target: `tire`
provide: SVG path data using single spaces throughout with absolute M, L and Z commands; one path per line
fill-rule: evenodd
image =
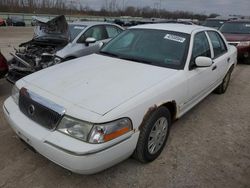
M 225 76 L 222 82 L 214 91 L 216 94 L 221 94 L 225 93 L 228 87 L 230 81 L 232 70 L 230 69 Z
M 152 161 L 156 159 L 161 153 L 166 143 L 169 133 L 169 131 L 171 123 L 171 116 L 169 110 L 165 107 L 159 107 L 158 109 L 151 114 L 148 118 L 146 122 L 141 129 L 139 137 L 136 148 L 133 155 L 134 158 L 143 163 L 147 163 Z

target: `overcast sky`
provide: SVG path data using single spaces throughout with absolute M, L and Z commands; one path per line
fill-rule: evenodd
M 178 10 L 187 11 L 191 11 L 197 13 L 209 14 L 212 13 L 217 13 L 222 15 L 237 14 L 250 16 L 250 0 L 161 0 L 162 9 L 163 8 L 171 11 Z M 155 3 L 160 2 L 160 0 L 124 0 L 125 4 L 125 5 L 129 6 L 131 5 L 136 7 L 149 6 L 153 8 L 156 6 Z M 105 4 L 105 0 L 72 0 L 78 2 L 80 1 L 83 5 L 87 5 L 92 8 L 96 9 L 100 9 Z M 116 0 L 117 3 L 120 4 L 120 7 L 123 7 L 123 0 Z

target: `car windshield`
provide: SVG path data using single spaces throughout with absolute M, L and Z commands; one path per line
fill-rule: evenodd
M 224 25 L 222 24 L 226 21 L 222 20 L 206 20 L 203 25 L 204 26 L 216 28 L 218 28 L 222 25 Z
M 115 38 L 107 44 L 100 50 L 100 54 L 106 55 L 119 58 L 141 63 L 170 68 L 177 69 L 183 69 L 185 60 L 186 59 L 189 41 L 190 35 L 188 34 L 177 32 L 163 30 L 143 29 L 128 29 Z
M 221 32 L 224 33 L 241 34 L 250 34 L 250 22 L 228 22 L 224 24 L 220 29 Z
M 84 25 L 70 24 L 69 25 L 70 40 L 71 41 L 72 41 L 87 27 Z

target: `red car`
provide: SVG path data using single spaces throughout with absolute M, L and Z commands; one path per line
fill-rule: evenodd
M 7 74 L 8 70 L 7 60 L 5 58 L 1 53 L 0 51 L 0 78 L 2 78 Z
M 1 18 L 0 19 L 0 26 L 6 26 L 6 22 Z
M 243 63 L 247 63 L 250 64 L 250 20 L 233 20 L 235 21 L 230 21 L 223 24 L 219 30 L 221 31 L 227 40 L 229 44 L 236 46 L 238 50 L 238 61 Z

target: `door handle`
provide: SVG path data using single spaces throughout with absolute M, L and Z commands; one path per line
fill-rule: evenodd
M 218 67 L 216 65 L 212 67 L 212 71 L 213 71 Z
M 228 58 L 227 60 L 228 64 L 230 62 L 230 58 Z

